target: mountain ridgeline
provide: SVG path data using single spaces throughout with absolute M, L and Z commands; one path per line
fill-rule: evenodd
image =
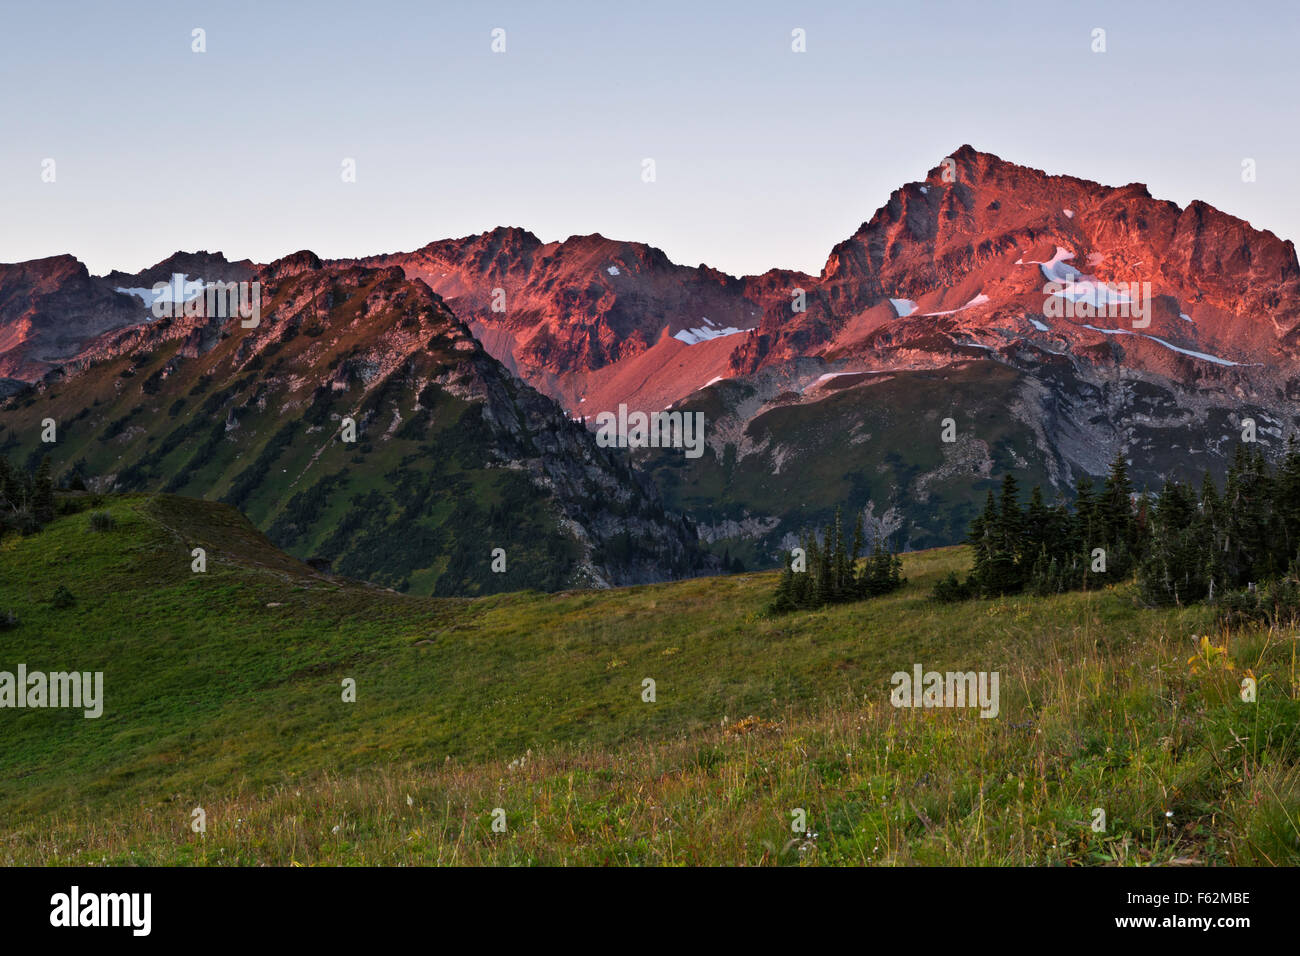
M 178 253 L 140 273 L 93 277 L 71 256 L 0 266 L 0 399 L 0 446 L 30 472 L 46 450 L 63 478 L 76 471 L 118 490 L 156 488 L 225 499 L 245 509 L 278 544 L 369 579 L 430 594 L 646 581 L 728 566 L 775 567 L 808 529 L 829 524 L 836 508 L 905 551 L 959 542 L 1004 473 L 1056 500 L 1124 455 L 1136 488 L 1227 476 L 1238 438 L 1249 428 L 1270 457 L 1300 425 L 1300 267 L 1293 244 L 1198 201 L 1183 207 L 1156 198 L 1139 182 L 1115 187 L 1031 168 L 962 145 L 915 182 L 903 184 L 850 236 L 833 246 L 819 275 L 780 269 L 738 278 L 704 265 L 682 266 L 647 244 L 589 235 L 548 242 L 517 226 L 431 242 L 417 250 L 323 263 L 307 252 L 264 266 L 207 253 Z M 192 317 L 154 320 L 141 300 L 150 285 L 179 274 L 193 281 L 261 281 L 266 302 L 261 329 Z M 704 454 L 688 458 L 676 450 L 599 450 L 579 425 L 622 406 L 704 415 Z M 60 425 L 58 445 L 41 449 L 39 424 L 50 417 Z M 349 416 L 362 426 L 355 445 L 332 438 Z M 506 549 L 507 573 L 482 570 L 495 547 Z
M 652 247 L 589 235 L 548 243 L 519 228 L 506 228 L 377 258 L 427 282 L 453 305 L 492 354 L 577 416 L 631 403 L 706 413 L 710 450 L 699 460 L 648 454 L 645 463 L 671 507 L 693 516 L 710 547 L 771 567 L 807 527 L 826 525 L 838 505 L 869 514 L 906 549 L 958 542 L 1000 474 L 1013 470 L 1026 485 L 1068 495 L 1082 476 L 1102 477 L 1117 452 L 1126 454 L 1137 486 L 1159 487 L 1167 476 L 1224 478 L 1245 419 L 1258 423 L 1260 442 L 1276 455 L 1286 434 L 1300 426 L 1300 266 L 1292 243 L 1197 201 L 1183 207 L 1154 197 L 1140 182 L 1115 187 L 1026 167 L 962 145 L 915 182 L 902 184 L 854 234 L 833 246 L 819 275 L 778 269 L 746 278 L 674 264 Z M 1131 283 L 1141 290 L 1140 316 L 1097 307 L 1096 283 Z M 956 422 L 955 441 L 938 440 L 946 418 Z M 505 308 L 493 308 L 492 292 L 500 289 Z
M 633 470 L 624 450 L 598 448 L 592 436 L 550 400 L 508 374 L 429 288 L 396 270 L 324 265 L 310 253 L 298 253 L 252 272 L 261 285 L 261 321 L 250 329 L 239 318 L 210 314 L 201 297 L 193 308 L 101 336 L 86 350 L 10 398 L 0 411 L 0 452 L 27 471 L 48 454 L 62 483 L 83 482 L 93 490 L 162 491 L 225 501 L 245 512 L 280 548 L 338 573 L 417 594 L 451 595 L 635 583 L 696 574 L 710 567 L 687 520 L 666 512 L 649 482 Z

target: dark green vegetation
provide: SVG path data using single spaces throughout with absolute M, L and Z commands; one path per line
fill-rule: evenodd
M 852 376 L 831 380 L 821 401 L 801 403 L 793 393 L 741 427 L 735 411 L 758 403 L 754 386 L 725 380 L 674 407 L 704 413 L 710 445 L 718 449 L 695 460 L 665 453 L 643 452 L 643 458 L 669 508 L 690 515 L 700 527 L 752 519 L 780 519 L 769 530 L 719 543 L 751 567 L 776 567 L 802 528 L 823 526 L 831 520 L 836 503 L 850 503 L 852 512 L 871 504 L 876 519 L 890 517 L 901 550 L 914 550 L 959 542 L 978 511 L 986 489 L 996 487 L 994 475 L 1013 469 L 1035 483 L 1047 485 L 1053 473 L 1031 430 L 1007 414 L 1007 398 L 1025 385 L 1026 375 L 1003 365 L 983 362 L 941 370 Z M 943 420 L 950 417 L 955 421 L 956 442 L 942 442 Z
M 1289 625 L 1300 615 L 1300 444 L 1292 438 L 1276 469 L 1271 468 L 1261 448 L 1239 445 L 1221 491 L 1207 474 L 1199 491 L 1184 483 L 1168 480 L 1158 495 L 1135 494 L 1123 456 L 1117 457 L 1099 493 L 1088 478 L 1079 482 L 1073 508 L 1062 501 L 1048 508 L 1036 486 L 1026 507 L 1020 507 L 1016 478 L 1005 474 L 999 501 L 989 492 L 984 512 L 973 521 L 968 537 L 976 558 L 970 575 L 963 582 L 953 573 L 937 583 L 933 595 L 941 601 L 1031 592 L 1042 596 L 1136 578 L 1139 598 L 1149 605 L 1175 605 L 1215 600 L 1226 614 Z
M 50 460 L 48 456 L 42 458 L 33 473 L 12 468 L 4 456 L 0 455 L 0 535 L 10 531 L 17 531 L 21 533 L 34 533 L 53 520 L 55 513 L 55 491 Z
M 1292 429 L 1300 420 L 1236 401 L 1231 408 L 1204 405 L 1211 392 L 1196 394 L 1173 384 L 1082 374 L 1069 359 L 1033 349 L 1015 349 L 1013 364 L 987 360 L 989 352 L 969 346 L 970 362 L 938 368 L 845 373 L 794 392 L 785 379 L 763 376 L 719 381 L 675 405 L 674 409 L 704 412 L 709 452 L 697 460 L 648 451 L 641 454 L 669 508 L 690 515 L 715 553 L 741 559 L 748 568 L 778 568 L 804 528 L 825 526 L 839 504 L 847 515 L 862 509 L 870 532 L 884 530 L 902 551 L 961 543 L 990 491 L 998 496 L 1000 475 L 1014 472 L 1024 489 L 1041 486 L 1046 500 L 1071 499 L 1079 478 L 1088 474 L 1100 485 L 1116 450 L 1123 448 L 1130 458 L 1130 476 L 1136 489 L 1158 489 L 1167 478 L 1199 482 L 1206 472 L 1222 483 L 1244 417 L 1283 421 Z M 798 367 L 801 383 L 828 366 L 811 362 Z M 1108 342 L 1105 363 L 1122 362 L 1121 344 Z M 1271 456 L 1281 454 L 1272 435 L 1259 432 Z M 952 341 L 941 335 L 945 350 L 951 358 Z
M 247 514 L 276 544 L 293 555 L 387 587 L 421 594 L 461 595 L 647 580 L 701 571 L 693 534 L 634 475 L 625 454 L 601 449 L 553 403 L 508 376 L 422 283 L 406 282 L 398 270 L 321 268 L 302 261 L 266 276 L 262 323 L 253 330 L 220 318 L 165 319 L 121 334 L 88 366 L 16 394 L 0 407 L 0 453 L 33 471 L 44 454 L 52 457 L 57 478 L 73 487 L 88 481 L 96 490 L 163 491 L 227 502 Z M 497 547 L 507 554 L 507 573 L 492 572 L 492 553 Z M 46 419 L 57 425 L 57 442 L 41 442 Z
M 321 575 L 277 550 L 230 506 L 162 495 L 60 495 L 56 518 L 40 534 L 0 538 L 0 608 L 12 605 L 19 620 L 0 637 L 0 668 L 103 670 L 105 711 L 97 721 L 64 710 L 0 710 L 0 863 L 332 864 L 543 863 L 1095 864 L 1100 863 L 1300 863 L 1300 686 L 1295 628 L 1253 624 L 1222 631 L 1207 606 L 1142 609 L 1131 583 L 1066 594 L 941 604 L 927 598 L 934 581 L 970 565 L 964 547 L 904 555 L 907 585 L 870 601 L 767 615 L 776 572 L 694 580 L 600 592 L 519 593 L 468 600 L 406 596 Z M 999 670 L 1002 713 L 992 721 L 967 710 L 900 710 L 889 706 L 890 674 L 919 662 L 934 670 Z M 1236 688 L 1247 671 L 1258 679 L 1258 703 L 1243 703 Z M 207 549 L 207 573 L 191 572 L 192 548 Z M 793 809 L 807 811 L 809 832 L 791 833 Z M 190 831 L 194 807 L 207 811 L 207 834 Z M 341 681 L 357 680 L 356 703 L 341 701 Z M 505 810 L 508 832 L 491 831 L 493 808 Z M 1093 809 L 1106 810 L 1107 830 L 1092 831 Z M 645 679 L 656 681 L 656 702 L 643 701 Z M 62 587 L 75 597 L 67 607 L 53 600 Z
M 863 529 L 861 514 L 857 516 L 850 543 L 845 537 L 840 512 L 836 511 L 834 523 L 826 527 L 819 541 L 816 536 L 806 536 L 802 541 L 799 555 L 791 555 L 782 574 L 770 610 L 777 614 L 799 609 L 809 609 L 875 597 L 894 591 L 906 583 L 901 573 L 902 559 L 877 537 L 871 555 L 859 566 L 859 560 L 863 547 Z

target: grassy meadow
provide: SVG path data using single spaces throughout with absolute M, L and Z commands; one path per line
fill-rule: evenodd
M 0 864 L 328 865 L 523 864 L 570 865 L 894 865 L 1295 864 L 1300 862 L 1300 674 L 1294 630 L 1219 631 L 1207 607 L 1140 609 L 1131 588 L 942 605 L 927 599 L 934 581 L 969 562 L 964 547 L 904 555 L 905 587 L 877 600 L 776 617 L 766 614 L 777 573 L 744 574 L 598 592 L 517 592 L 467 600 L 408 596 L 320 574 L 277 551 L 233 508 L 164 494 L 65 498 L 64 514 L 40 534 L 0 541 L 0 616 L 12 610 L 18 625 L 0 632 L 0 669 L 103 671 L 105 710 L 98 720 L 70 710 L 0 710 Z M 890 675 L 920 662 L 926 670 L 999 671 L 1000 716 L 983 720 L 976 710 L 900 710 L 890 705 Z M 1242 675 L 1258 679 L 1258 702 L 1239 700 Z M 92 509 L 112 513 L 112 529 L 91 530 Z M 207 572 L 191 572 L 192 548 L 206 548 Z M 206 814 L 206 833 L 190 829 L 196 807 Z M 356 680 L 356 702 L 343 701 L 344 679 Z M 654 680 L 655 701 L 642 700 L 645 679 Z M 805 831 L 791 830 L 796 810 L 807 819 Z M 51 600 L 61 585 L 75 601 Z

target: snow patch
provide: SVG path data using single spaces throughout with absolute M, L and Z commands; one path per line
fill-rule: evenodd
M 1106 310 L 1113 306 L 1130 304 L 1131 300 L 1124 294 L 1089 276 L 1079 276 L 1081 281 L 1066 281 L 1062 291 L 1050 293 L 1056 297 L 1066 299 L 1075 303 L 1085 301 L 1090 303 L 1096 311 Z
M 1096 310 L 1104 310 L 1111 307 L 1131 304 L 1131 300 L 1108 283 L 1100 281 L 1092 276 L 1084 274 L 1066 262 L 1074 258 L 1074 253 L 1058 245 L 1052 259 L 1046 262 L 1019 259 L 1016 264 L 1038 264 L 1047 281 L 1062 284 L 1062 290 L 1051 294 L 1075 303 L 1086 301 Z M 1090 265 L 1093 260 L 1093 254 L 1088 257 Z
M 1028 319 L 1035 329 L 1041 332 L 1046 332 L 1050 331 L 1049 327 L 1044 323 L 1036 319 Z
M 902 318 L 911 315 L 917 308 L 915 303 L 911 300 L 890 298 L 890 301 L 896 312 L 898 318 Z
M 684 329 L 674 334 L 674 338 L 688 345 L 692 345 L 709 340 L 730 335 L 747 333 L 753 330 L 732 327 L 720 328 L 713 327 L 711 328 L 696 328 Z
M 1073 211 L 1069 209 L 1063 209 L 1063 212 L 1066 217 L 1072 219 L 1074 215 Z
M 980 305 L 984 304 L 990 301 L 987 295 L 982 293 L 978 294 L 964 305 L 954 310 L 925 313 L 922 317 L 950 315 Z
M 1224 366 L 1238 366 L 1242 364 L 1205 353 L 1179 347 L 1155 336 L 1146 335 L 1123 329 L 1102 329 L 1085 323 L 1085 328 L 1107 335 L 1134 335 L 1151 340 L 1175 352 Z
M 858 375 L 871 374 L 867 371 L 844 371 L 840 372 L 826 373 L 819 376 L 816 380 L 800 389 L 800 394 L 803 394 L 812 389 L 816 388 L 825 382 L 840 376 L 851 375 Z
M 1034 264 L 1039 264 L 1044 277 L 1050 281 L 1061 282 L 1071 282 L 1080 276 L 1079 271 L 1066 263 L 1074 258 L 1074 253 L 1063 247 L 1057 246 L 1052 259 L 1045 263 L 1041 262 Z
M 620 275 L 620 271 L 617 266 L 610 265 L 606 270 L 608 274 L 612 276 L 616 276 Z
M 1180 313 L 1179 316 L 1182 319 L 1189 322 L 1194 322 L 1191 316 L 1185 313 Z
M 827 373 L 822 375 L 817 379 L 815 384 L 819 384 L 837 377 L 848 375 L 857 375 L 865 373 L 849 371 L 850 372 L 841 372 Z
M 182 304 L 191 301 L 204 294 L 206 283 L 202 278 L 187 282 L 187 275 L 182 273 L 174 273 L 170 282 L 155 294 L 154 288 L 127 288 L 119 287 L 114 291 L 140 297 L 145 306 L 151 308 L 157 302 L 166 302 L 174 304 Z M 178 301 L 175 292 L 181 289 L 181 296 Z

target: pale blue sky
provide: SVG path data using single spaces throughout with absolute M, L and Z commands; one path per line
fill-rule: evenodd
M 178 249 L 207 249 L 264 261 L 304 247 L 330 258 L 400 250 L 501 225 L 523 225 L 547 241 L 590 232 L 652 243 L 678 262 L 752 274 L 776 265 L 818 272 L 832 244 L 851 234 L 903 182 L 916 180 L 962 142 L 1024 164 L 1110 183 L 1146 182 L 1155 196 L 1184 204 L 1197 197 L 1285 238 L 1300 238 L 1300 132 L 1295 105 L 1300 14 L 1296 3 L 899 2 L 494 2 L 61 2 L 5 3 L 0 66 L 0 262 L 73 252 L 95 271 L 142 268 Z M 356 157 L 358 182 L 340 182 L 342 158 Z M 1090 52 L 1092 28 L 1107 29 L 1107 53 Z M 1258 161 L 1258 182 L 1240 181 L 1244 157 Z M 506 29 L 507 53 L 489 51 L 494 27 Z M 791 53 L 790 32 L 807 30 L 807 53 Z M 207 53 L 189 51 L 195 26 L 207 31 Z M 657 161 L 657 183 L 640 181 L 644 157 Z M 44 158 L 57 160 L 57 182 L 40 182 Z

